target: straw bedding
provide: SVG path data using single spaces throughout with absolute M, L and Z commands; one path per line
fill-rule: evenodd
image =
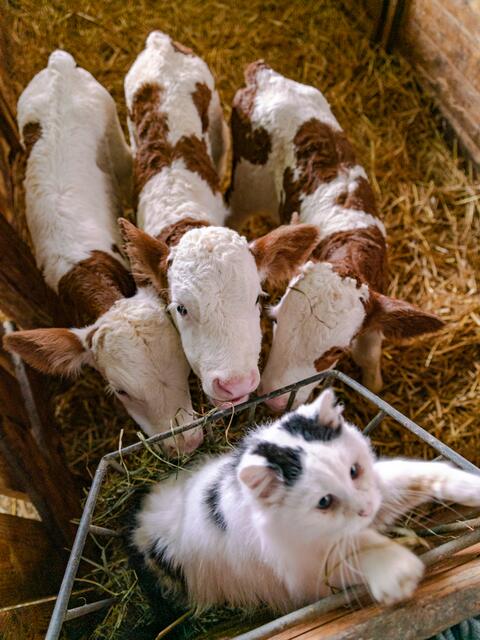
M 37 0 L 10 0 L 7 16 L 12 42 L 16 94 L 45 63 L 50 52 L 58 46 L 68 50 L 112 92 L 124 123 L 123 78 L 151 29 L 161 29 L 200 54 L 213 70 L 227 115 L 235 91 L 242 83 L 244 65 L 263 56 L 276 70 L 299 81 L 317 86 L 324 92 L 372 180 L 388 235 L 390 250 L 390 293 L 441 315 L 447 326 L 438 334 L 400 346 L 385 344 L 383 363 L 385 386 L 381 397 L 474 462 L 480 463 L 479 430 L 480 398 L 480 363 L 478 342 L 480 331 L 480 301 L 476 280 L 479 265 L 480 189 L 470 169 L 442 139 L 442 122 L 429 97 L 421 92 L 413 70 L 401 59 L 374 49 L 360 28 L 359 2 L 327 0 L 293 3 L 286 0 L 237 2 L 196 0 L 152 2 L 41 2 Z M 56 398 L 56 415 L 62 428 L 70 464 L 87 484 L 101 455 L 118 447 L 121 429 L 123 445 L 136 440 L 136 429 L 115 401 L 104 394 L 104 384 L 95 373 L 86 374 Z M 147 452 L 140 470 L 123 479 L 111 479 L 98 510 L 99 522 L 107 523 L 122 511 L 124 491 L 166 472 L 168 468 Z M 387 423 L 375 433 L 374 444 L 384 453 L 429 457 L 433 453 L 417 439 Z M 135 586 L 117 551 L 109 570 L 108 589 L 130 601 Z M 251 238 L 271 228 L 271 221 L 259 217 L 250 220 L 244 230 Z M 364 424 L 368 411 L 362 403 L 349 404 L 346 396 L 347 416 Z M 195 381 L 191 382 L 194 404 L 201 413 L 210 410 Z M 223 430 L 217 429 L 206 448 L 215 451 L 227 445 Z M 124 610 L 115 608 L 102 637 L 110 637 Z M 242 432 L 242 420 L 231 425 L 231 441 Z M 356 377 L 359 371 L 347 361 L 340 367 Z M 269 333 L 267 329 L 264 351 L 268 351 Z

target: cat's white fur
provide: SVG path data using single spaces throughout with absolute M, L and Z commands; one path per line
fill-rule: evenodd
M 327 389 L 313 402 L 271 424 L 260 426 L 248 435 L 238 451 L 211 459 L 155 487 L 143 503 L 133 535 L 133 545 L 149 560 L 145 563 L 155 571 L 154 554 L 160 554 L 169 571 L 183 574 L 190 604 L 199 607 L 226 603 L 237 606 L 254 606 L 264 602 L 277 611 L 287 611 L 314 601 L 337 588 L 365 582 L 375 600 L 389 604 L 411 596 L 424 572 L 424 564 L 413 552 L 381 533 L 381 529 L 402 513 L 427 500 L 436 499 L 480 506 L 480 477 L 459 470 L 443 462 L 425 462 L 397 459 L 377 461 L 372 453 L 368 439 L 342 417 L 342 410 L 335 402 L 334 391 Z M 300 415 L 310 420 L 311 439 L 282 427 Z M 301 473 L 292 483 L 291 469 L 282 457 L 286 449 L 301 458 Z M 223 529 L 214 519 L 208 497 L 212 487 L 218 488 L 216 506 L 225 524 Z M 318 508 L 320 499 L 333 495 L 332 507 L 323 510 Z M 269 461 L 264 455 L 267 446 L 275 447 Z M 361 465 L 358 477 L 352 478 L 352 466 Z M 315 428 L 322 432 L 324 440 L 315 438 Z M 329 429 L 340 434 L 328 440 Z

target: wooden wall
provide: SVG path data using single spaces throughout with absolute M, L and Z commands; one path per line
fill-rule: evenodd
M 457 135 L 464 149 L 478 167 L 480 167 L 480 2 L 476 0 L 363 0 L 375 24 L 372 30 L 379 42 L 391 49 L 397 47 L 416 69 L 424 86 L 433 94 L 441 111 Z M 393 19 L 396 13 L 402 17 L 396 25 Z M 383 29 L 378 25 L 383 22 Z

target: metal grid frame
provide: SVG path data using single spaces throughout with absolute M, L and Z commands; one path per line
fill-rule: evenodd
M 314 383 L 339 381 L 349 387 L 378 408 L 378 412 L 364 429 L 363 434 L 371 434 L 387 415 L 433 448 L 443 458 L 449 460 L 464 470 L 480 474 L 480 469 L 373 393 L 348 376 L 337 370 L 329 370 L 230 408 L 220 410 L 166 433 L 153 436 L 144 441 L 117 450 L 103 456 L 96 470 L 86 501 L 45 639 L 58 640 L 64 622 L 77 618 L 110 606 L 115 602 L 115 598 L 108 598 L 74 608 L 67 608 L 85 544 L 89 533 L 110 536 L 118 535 L 115 531 L 90 524 L 107 469 L 112 468 L 121 473 L 126 472 L 117 460 L 143 449 L 147 445 L 155 444 L 166 438 L 200 426 L 207 427 L 219 420 L 248 411 L 248 422 L 254 421 L 256 407 L 271 398 L 290 393 L 286 411 L 291 409 L 297 392 L 300 388 Z M 305 622 L 348 603 L 352 596 L 359 598 L 367 593 L 365 587 L 357 586 L 340 593 L 325 597 L 318 602 L 283 616 L 246 633 L 236 636 L 236 640 L 263 640 L 300 622 Z M 480 541 L 480 518 L 468 521 L 468 532 L 425 553 L 420 557 L 428 567 Z

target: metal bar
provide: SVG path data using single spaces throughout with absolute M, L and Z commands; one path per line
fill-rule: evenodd
M 247 419 L 248 423 L 249 424 L 253 423 L 255 418 L 256 408 L 257 405 L 252 405 L 248 411 Z
M 343 607 L 368 596 L 368 589 L 363 586 L 355 586 L 343 592 L 326 597 L 316 603 L 307 606 L 243 634 L 235 636 L 234 640 L 265 640 L 297 624 L 310 621 L 337 608 Z M 468 547 L 480 542 L 480 529 L 476 530 L 457 539 L 446 543 L 434 549 L 428 551 L 420 556 L 424 564 L 428 567 Z
M 102 600 L 91 603 L 86 604 L 78 607 L 67 610 L 65 613 L 64 621 L 72 620 L 86 615 L 97 611 L 110 606 L 118 600 L 115 598 L 108 598 Z
M 480 470 L 472 463 L 443 443 L 376 395 L 341 372 L 335 370 L 331 370 L 332 376 L 343 382 L 348 386 L 356 391 L 361 395 L 375 404 L 387 414 L 392 417 L 401 425 L 406 428 L 432 447 L 434 449 L 464 470 L 478 474 L 480 474 Z
M 110 459 L 109 462 L 109 467 L 110 465 L 113 469 L 122 474 L 125 474 L 126 472 L 125 468 L 116 461 L 117 460 Z
M 363 431 L 364 436 L 365 435 L 369 435 L 383 420 L 385 416 L 385 412 L 381 409 L 368 424 Z
M 95 535 L 111 537 L 120 537 L 121 534 L 119 532 L 112 529 L 91 524 L 89 527 L 89 533 Z
M 95 473 L 93 480 L 85 505 L 74 542 L 72 548 L 67 566 L 58 595 L 46 635 L 44 640 L 57 640 L 59 636 L 66 613 L 71 592 L 80 561 L 98 495 L 105 475 L 108 467 L 107 461 L 103 457 Z
M 315 375 L 307 379 L 289 385 L 285 387 L 234 406 L 218 410 L 204 417 L 198 419 L 186 425 L 172 429 L 165 433 L 154 435 L 142 442 L 136 443 L 106 454 L 104 458 L 110 462 L 110 461 L 123 455 L 127 455 L 142 450 L 145 442 L 150 445 L 160 442 L 165 438 L 177 435 L 199 426 L 204 426 L 210 423 L 226 418 L 231 418 L 232 412 L 235 414 L 243 412 L 253 406 L 263 403 L 268 399 L 283 395 L 299 388 L 322 380 L 333 376 L 334 372 L 332 369 Z
M 289 412 L 291 409 L 297 393 L 297 391 L 295 390 L 290 393 L 286 407 L 285 412 Z

